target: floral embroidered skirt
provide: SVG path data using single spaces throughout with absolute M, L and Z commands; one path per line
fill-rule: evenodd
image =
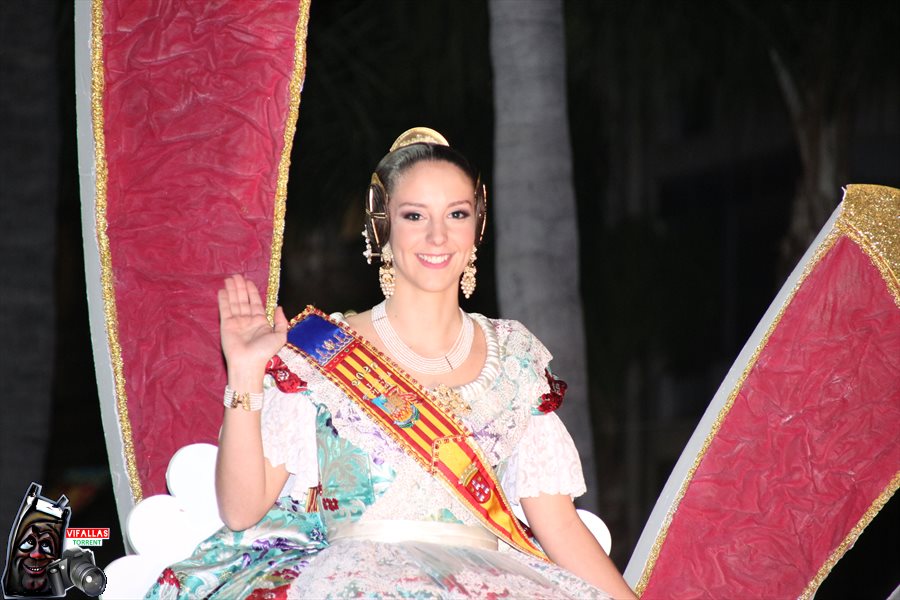
M 191 557 L 166 569 L 147 595 L 146 599 L 205 598 L 227 599 L 390 598 L 537 598 L 608 598 L 604 593 L 561 568 L 518 553 L 418 542 L 385 543 L 358 539 L 342 539 L 330 545 L 325 541 L 324 529 L 317 513 L 303 513 L 295 510 L 285 497 L 255 526 L 241 532 L 234 532 L 224 528 L 200 544 Z

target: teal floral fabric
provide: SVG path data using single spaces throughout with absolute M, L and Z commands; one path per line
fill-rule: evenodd
M 257 525 L 237 533 L 224 527 L 201 543 L 190 557 L 164 570 L 157 582 L 145 596 L 149 599 L 198 598 L 285 598 L 291 582 L 308 566 L 310 558 L 327 546 L 324 527 L 317 513 L 304 513 L 298 502 L 287 496 L 281 498 Z

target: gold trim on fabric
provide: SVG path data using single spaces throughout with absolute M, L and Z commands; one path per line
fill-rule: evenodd
M 700 464 L 728 414 L 745 381 L 793 298 L 808 276 L 840 237 L 847 236 L 868 256 L 881 273 L 896 304 L 900 309 L 900 285 L 897 280 L 900 269 L 900 190 L 883 186 L 869 185 L 849 185 L 838 217 L 832 230 L 819 246 L 752 355 L 748 363 L 714 422 L 663 522 L 636 587 L 637 594 L 642 595 L 648 584 L 674 516 Z M 818 587 L 831 569 L 896 490 L 899 476 L 895 476 L 888 488 L 876 500 L 839 547 L 832 554 L 800 598 L 808 598 Z
M 836 228 L 853 241 L 868 257 L 881 274 L 896 305 L 900 309 L 900 283 L 897 278 L 900 271 L 900 190 L 884 186 L 870 185 L 849 185 L 846 191 Z M 800 600 L 807 600 L 813 597 L 818 589 L 836 564 L 855 543 L 864 530 L 900 487 L 900 471 L 898 471 L 887 486 L 866 511 L 840 544 L 835 549 L 800 595 Z
M 808 600 L 814 596 L 817 590 L 835 565 L 855 543 L 864 530 L 891 498 L 900 486 L 900 471 L 898 471 L 887 486 L 866 511 L 840 544 L 831 554 L 815 576 L 806 587 L 798 598 L 800 600 Z
M 114 377 L 117 409 L 127 473 L 134 503 L 142 500 L 142 490 L 135 455 L 132 432 L 128 411 L 122 352 L 118 337 L 118 323 L 111 255 L 106 221 L 107 200 L 108 166 L 106 162 L 103 103 L 105 88 L 103 53 L 103 0 L 92 0 L 91 11 L 91 94 L 92 122 L 94 137 L 94 157 L 96 173 L 95 210 L 95 223 L 101 270 L 101 285 L 110 356 Z
M 694 475 L 732 407 L 736 398 L 749 374 L 755 366 L 760 354 L 767 344 L 770 337 L 779 324 L 784 313 L 793 300 L 795 295 L 808 276 L 841 236 L 834 228 L 819 246 L 811 260 L 806 265 L 799 279 L 796 283 L 760 342 L 755 349 L 746 367 L 735 384 L 725 404 L 714 421 L 710 430 L 670 508 L 664 519 L 658 535 L 649 553 L 647 561 L 635 589 L 638 596 L 642 595 L 646 588 L 675 514 L 692 480 Z
M 863 250 L 880 272 L 896 304 L 900 309 L 900 228 L 900 190 L 884 186 L 870 185 L 851 185 L 847 188 L 837 226 Z
M 280 269 L 285 223 L 287 187 L 289 173 L 291 149 L 298 119 L 300 99 L 306 72 L 306 43 L 311 0 L 301 0 L 299 6 L 299 14 L 295 32 L 294 64 L 289 88 L 290 96 L 290 107 L 284 130 L 284 143 L 279 163 L 274 203 L 273 230 L 266 299 L 266 312 L 270 322 L 273 322 L 280 281 Z

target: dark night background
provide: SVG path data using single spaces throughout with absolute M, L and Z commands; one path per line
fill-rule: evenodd
M 799 228 L 794 218 L 799 201 L 836 207 L 844 183 L 900 184 L 900 2 L 870 0 L 674 2 L 564 1 L 569 119 L 580 235 L 582 300 L 584 304 L 595 455 L 602 489 L 598 491 L 599 513 L 613 532 L 613 558 L 622 570 L 672 466 L 729 366 L 824 219 Z M 109 477 L 94 378 L 85 294 L 75 132 L 73 2 L 2 0 L 0 15 L 2 124 L 2 318 L 3 431 L 20 431 L 20 445 L 2 444 L 3 467 L 30 457 L 40 465 L 31 479 L 44 483 L 44 495 L 68 494 L 74 510 L 73 525 L 111 527 L 113 539 L 96 551 L 101 566 L 123 553 Z M 310 302 L 335 310 L 377 303 L 376 271 L 361 260 L 361 199 L 372 167 L 400 130 L 423 123 L 440 130 L 478 166 L 490 189 L 494 147 L 490 20 L 487 1 L 395 2 L 313 0 L 309 31 L 307 74 L 294 145 L 282 269 L 281 303 L 293 314 Z M 816 598 L 884 598 L 898 585 L 898 500 L 894 498 L 822 585 Z M 491 233 L 480 255 L 478 290 L 468 310 L 498 315 Z M 0 528 L 3 539 L 28 482 L 10 481 L 2 470 Z M 793 114 L 779 82 L 773 52 L 795 73 L 805 112 Z M 828 160 L 803 160 L 802 144 L 821 144 L 827 133 L 836 141 Z M 818 199 L 810 181 L 834 181 L 830 196 Z

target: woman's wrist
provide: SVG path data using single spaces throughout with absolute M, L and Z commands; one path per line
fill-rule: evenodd
M 265 369 L 257 370 L 258 369 L 234 371 L 229 369 L 227 381 L 228 387 L 239 393 L 259 393 L 263 392 L 263 381 L 265 374 Z

